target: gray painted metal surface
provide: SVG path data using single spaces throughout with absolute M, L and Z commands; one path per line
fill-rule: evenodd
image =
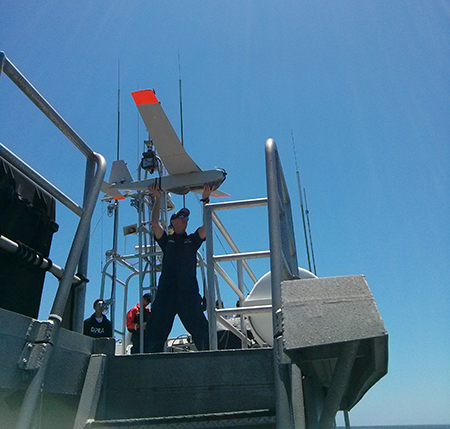
M 316 410 L 310 412 L 310 422 L 307 427 L 327 428 L 338 410 L 349 410 L 359 401 L 369 388 L 387 373 L 387 332 L 364 276 L 340 277 L 286 281 L 281 284 L 282 300 L 283 346 L 286 353 L 301 369 L 306 378 L 306 403 L 315 403 Z M 320 399 L 318 391 L 326 391 L 326 395 Z
M 84 428 L 87 421 L 91 419 L 95 419 L 97 408 L 102 387 L 105 377 L 106 355 L 92 355 L 90 359 L 89 365 L 84 382 L 84 386 L 82 392 L 74 425 L 74 429 L 80 429 Z
M 237 427 L 244 428 L 271 429 L 275 429 L 276 420 L 275 416 L 268 410 L 254 410 L 256 411 L 225 413 L 215 413 L 195 415 L 164 417 L 132 419 L 109 420 L 99 421 L 91 420 L 87 422 L 85 428 L 123 428 L 146 429 L 150 428 L 167 429 L 210 429 L 214 428 L 233 429 Z
M 79 399 L 81 393 L 88 364 L 96 340 L 65 329 L 60 329 L 57 344 L 52 346 L 45 342 L 39 343 L 39 348 L 44 355 L 49 347 L 54 347 L 52 363 L 49 367 L 46 375 L 45 382 L 39 392 L 38 400 L 40 405 L 33 415 L 28 427 L 39 427 L 53 429 L 72 428 Z M 25 393 L 30 381 L 36 374 L 37 369 L 33 364 L 39 365 L 40 360 L 36 359 L 29 363 L 22 362 L 24 356 L 23 351 L 29 349 L 28 345 L 35 340 L 45 340 L 46 333 L 43 323 L 22 315 L 0 308 L 0 359 L 2 366 L 0 373 L 0 413 L 2 427 L 12 428 L 16 426 L 23 403 Z
M 331 345 L 337 343 L 385 336 L 387 332 L 373 297 L 373 296 L 363 275 L 325 278 L 284 281 L 281 286 L 283 304 L 284 348 L 287 350 L 306 348 L 313 346 Z
M 84 376 L 95 342 L 92 338 L 61 328 L 58 341 L 54 348 L 55 360 L 48 371 L 44 391 L 53 393 L 73 395 L 79 395 L 83 386 Z M 39 322 L 31 318 L 0 308 L 0 359 L 6 371 L 0 371 L 0 389 L 26 389 L 27 379 L 33 376 L 35 370 L 30 365 L 27 369 L 23 364 L 21 369 L 19 360 L 27 344 L 37 338 L 31 333 L 35 330 L 34 325 Z
M 169 353 L 145 355 L 117 356 L 108 360 L 107 371 L 107 382 L 103 391 L 98 416 L 101 419 L 158 417 L 197 414 L 232 412 L 265 409 L 274 409 L 273 373 L 272 354 L 270 349 L 253 349 L 248 350 L 217 351 L 186 353 Z

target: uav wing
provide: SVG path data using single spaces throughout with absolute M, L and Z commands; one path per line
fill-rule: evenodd
M 169 174 L 181 174 L 202 171 L 187 153 L 181 143 L 178 137 L 163 110 L 153 90 L 147 89 L 133 92 L 132 95 L 136 105 L 149 133 L 151 139 L 166 169 Z

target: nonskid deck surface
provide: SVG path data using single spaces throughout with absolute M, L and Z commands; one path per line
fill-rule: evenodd
M 127 426 L 139 427 L 139 419 L 145 419 L 146 428 L 150 425 L 158 427 L 181 427 L 181 420 L 190 427 L 231 427 L 272 424 L 275 406 L 273 372 L 273 357 L 271 349 L 249 349 L 218 351 L 150 354 L 116 356 L 110 355 L 103 357 L 106 361 L 96 418 L 95 427 L 121 427 L 122 422 Z M 40 421 L 48 427 L 63 428 L 73 427 L 80 398 L 84 388 L 94 340 L 86 336 L 62 329 L 53 356 L 43 394 Z M 17 364 L 28 339 L 27 334 L 32 318 L 0 309 L 0 345 L 2 360 L 5 364 L 0 371 L 2 406 L 0 415 L 14 426 L 27 383 L 24 379 L 24 371 Z M 102 420 L 117 421 L 114 426 Z
M 107 385 L 103 390 L 103 398 L 99 401 L 102 408 L 97 411 L 101 419 L 138 418 L 207 414 L 234 412 L 244 412 L 252 410 L 275 409 L 273 367 L 273 357 L 271 348 L 250 350 L 236 350 L 184 353 L 166 353 L 150 355 L 115 356 L 108 359 L 106 374 Z
M 274 410 L 251 410 L 242 412 L 218 413 L 191 415 L 167 417 L 143 418 L 134 419 L 100 420 L 87 422 L 85 428 L 128 428 L 132 427 L 136 429 L 139 428 L 178 429 L 217 428 L 227 428 L 231 429 L 237 427 L 267 429 L 276 427 L 276 418 Z

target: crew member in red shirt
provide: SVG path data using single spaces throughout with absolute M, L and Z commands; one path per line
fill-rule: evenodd
M 127 327 L 128 331 L 132 333 L 131 340 L 133 345 L 131 350 L 131 354 L 136 354 L 140 352 L 140 301 L 136 305 L 127 312 Z M 150 311 L 148 307 L 151 301 L 151 295 L 148 293 L 144 294 L 142 299 L 144 304 L 144 320 L 143 329 L 145 330 L 150 315 Z

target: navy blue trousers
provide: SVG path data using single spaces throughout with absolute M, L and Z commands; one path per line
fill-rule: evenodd
M 136 331 L 132 333 L 131 338 L 132 345 L 133 345 L 131 349 L 131 354 L 139 354 L 140 352 L 140 335 L 139 331 Z M 144 332 L 144 353 L 145 351 L 145 330 Z
M 151 309 L 151 321 L 147 324 L 145 334 L 145 352 L 151 353 L 162 352 L 166 341 L 172 329 L 174 319 L 177 314 L 186 329 L 192 336 L 197 349 L 206 351 L 209 347 L 208 322 L 202 310 L 201 297 L 198 292 L 172 292 L 158 291 Z

